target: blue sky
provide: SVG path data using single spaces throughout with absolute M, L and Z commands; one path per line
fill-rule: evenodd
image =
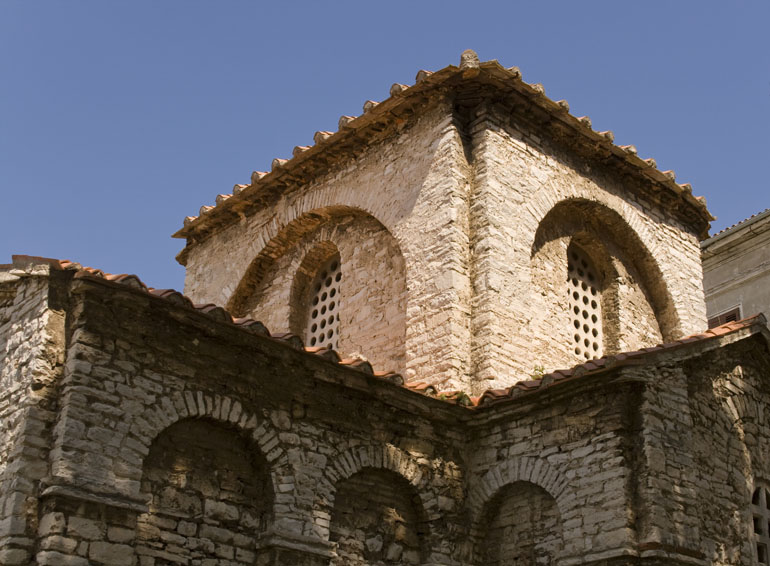
M 436 70 L 458 62 L 463 49 L 474 48 L 482 60 L 497 59 L 505 66 L 520 66 L 525 81 L 542 83 L 551 99 L 567 98 L 573 114 L 590 116 L 596 130 L 613 130 L 618 144 L 635 144 L 641 157 L 654 157 L 661 169 L 675 169 L 678 182 L 692 182 L 695 194 L 705 196 L 714 215 L 713 232 L 769 207 L 768 162 L 770 158 L 770 1 L 582 2 L 311 2 L 83 1 L 0 1 L 0 264 L 16 253 L 65 258 L 115 273 L 137 273 L 149 286 L 183 288 L 183 268 L 173 259 L 184 243 L 169 236 L 181 226 L 183 218 L 249 178 L 252 170 L 269 170 L 273 157 L 290 157 L 294 145 L 309 145 L 316 130 L 335 130 L 340 114 L 359 115 L 365 99 L 384 100 L 392 82 L 412 83 L 418 69 Z

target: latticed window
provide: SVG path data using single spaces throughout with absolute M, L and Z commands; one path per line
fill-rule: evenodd
M 309 303 L 306 331 L 306 339 L 310 346 L 319 346 L 337 349 L 339 337 L 340 282 L 342 277 L 339 256 L 335 256 L 320 268 L 310 288 L 311 295 Z
M 768 556 L 768 550 L 770 547 L 770 511 L 768 508 L 768 490 L 764 487 L 758 487 L 753 493 L 751 506 L 753 523 L 753 536 L 757 559 L 758 564 L 766 565 L 770 564 L 770 560 Z
M 600 288 L 598 274 L 587 254 L 579 247 L 573 244 L 568 249 L 569 306 L 572 321 L 573 341 L 573 346 L 575 354 L 587 360 L 602 356 L 602 321 Z

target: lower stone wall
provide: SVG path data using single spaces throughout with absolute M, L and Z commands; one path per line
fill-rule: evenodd
M 3 565 L 93 566 L 379 565 L 468 566 L 494 565 L 751 564 L 750 501 L 753 485 L 769 478 L 770 429 L 765 412 L 770 391 L 765 383 L 770 362 L 764 337 L 745 338 L 688 358 L 662 355 L 642 365 L 627 364 L 567 380 L 492 405 L 470 409 L 428 397 L 189 308 L 108 282 L 80 278 L 54 282 L 46 297 L 65 292 L 66 325 L 60 326 L 60 344 L 67 338 L 66 362 L 57 382 L 56 404 L 37 403 L 54 426 L 28 410 L 19 471 L 2 497 L 21 530 L 0 540 Z
M 63 318 L 56 297 L 51 297 L 47 265 L 20 265 L 0 273 L 0 554 L 0 564 L 27 564 L 33 552 L 38 519 L 37 499 L 40 481 L 48 474 L 48 448 L 50 444 L 50 429 L 56 408 L 56 380 L 60 375 L 64 352 Z
M 692 452 L 694 460 L 694 489 L 698 502 L 698 532 L 706 560 L 716 563 L 755 564 L 757 559 L 754 530 L 752 526 L 752 495 L 756 488 L 770 485 L 770 418 L 767 401 L 770 390 L 770 365 L 766 349 L 759 340 L 733 346 L 731 350 L 718 350 L 710 353 L 688 367 L 688 389 L 692 419 Z

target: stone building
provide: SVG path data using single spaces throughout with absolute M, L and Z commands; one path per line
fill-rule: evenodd
M 629 146 L 621 147 L 544 94 L 543 86 L 523 82 L 520 72 L 465 52 L 460 65 L 418 74 L 414 86 L 394 84 L 386 101 L 365 103 L 363 116 L 341 118 L 338 132 L 317 132 L 314 147 L 295 147 L 294 155 L 218 199 L 176 233 L 187 241 L 178 259 L 187 267 L 185 293 L 148 288 L 134 275 L 111 275 L 67 261 L 19 256 L 0 270 L 0 436 L 0 563 L 10 565 L 222 566 L 261 565 L 679 565 L 768 564 L 770 502 L 768 330 L 762 315 L 707 330 L 699 246 L 711 219 L 703 201 Z
M 709 326 L 713 327 L 726 322 L 738 320 L 747 315 L 770 312 L 770 208 L 722 231 L 707 239 L 701 243 L 704 277 L 704 286 Z

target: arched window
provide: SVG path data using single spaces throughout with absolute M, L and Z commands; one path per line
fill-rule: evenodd
M 573 242 L 569 247 L 568 252 L 569 305 L 571 318 L 573 339 L 573 346 L 575 354 L 587 360 L 602 357 L 602 331 L 601 286 L 598 273 L 587 253 Z
M 305 340 L 311 346 L 327 347 L 334 349 L 338 349 L 340 318 L 339 314 L 340 306 L 340 284 L 342 276 L 339 254 L 335 255 L 320 267 L 309 289 L 311 295 L 308 302 L 308 312 L 306 321 Z
M 766 565 L 770 564 L 770 559 L 768 556 L 768 550 L 770 547 L 770 515 L 768 491 L 765 487 L 760 486 L 754 491 L 751 504 L 753 540 L 756 552 L 757 564 Z

